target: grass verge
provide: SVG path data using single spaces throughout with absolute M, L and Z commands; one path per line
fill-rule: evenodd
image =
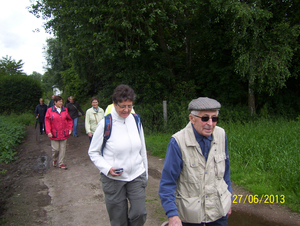
M 0 163 L 3 162 L 8 163 L 16 159 L 16 154 L 15 147 L 21 142 L 24 137 L 26 132 L 25 130 L 25 126 L 28 125 L 32 124 L 35 122 L 34 115 L 30 114 L 24 114 L 20 115 L 12 114 L 8 116 L 0 116 Z

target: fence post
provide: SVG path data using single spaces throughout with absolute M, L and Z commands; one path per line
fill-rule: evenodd
M 164 123 L 166 127 L 167 124 L 167 101 L 165 101 L 167 100 L 163 101 L 163 111 Z

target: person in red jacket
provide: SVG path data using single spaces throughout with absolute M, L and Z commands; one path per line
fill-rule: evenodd
M 67 108 L 63 106 L 63 99 L 59 96 L 54 96 L 54 106 L 50 107 L 46 112 L 45 121 L 46 133 L 51 141 L 52 154 L 53 162 L 53 166 L 55 167 L 58 165 L 62 169 L 67 169 L 63 162 L 65 155 L 67 139 L 69 138 L 72 131 L 73 123 Z

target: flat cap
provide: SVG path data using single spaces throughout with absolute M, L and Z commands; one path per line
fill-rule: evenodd
M 213 99 L 206 97 L 200 97 L 196 99 L 193 99 L 189 104 L 188 109 L 189 111 L 196 110 L 219 110 L 221 108 L 221 104 L 217 101 L 214 99 Z

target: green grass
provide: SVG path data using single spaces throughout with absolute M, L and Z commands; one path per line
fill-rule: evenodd
M 145 135 L 145 139 L 147 150 L 151 152 L 152 155 L 157 156 L 164 158 L 166 153 L 166 150 L 172 134 L 154 134 L 152 135 Z
M 35 118 L 33 114 L 24 114 L 20 115 L 12 114 L 8 116 L 0 116 L 0 162 L 10 163 L 12 161 L 16 159 L 16 152 L 15 147 L 21 142 L 24 137 L 26 132 L 25 130 L 25 126 L 34 124 L 35 120 Z
M 261 195 L 285 195 L 285 203 L 294 211 L 300 212 L 300 145 L 300 122 L 296 121 L 290 121 L 282 119 L 275 120 L 277 121 L 259 120 L 254 122 L 244 123 L 223 123 L 219 125 L 225 129 L 227 134 L 231 165 L 231 180 L 247 189 L 251 192 L 261 197 Z M 165 157 L 167 146 L 172 134 L 161 134 L 157 135 L 146 135 L 146 141 L 147 149 L 154 155 Z

